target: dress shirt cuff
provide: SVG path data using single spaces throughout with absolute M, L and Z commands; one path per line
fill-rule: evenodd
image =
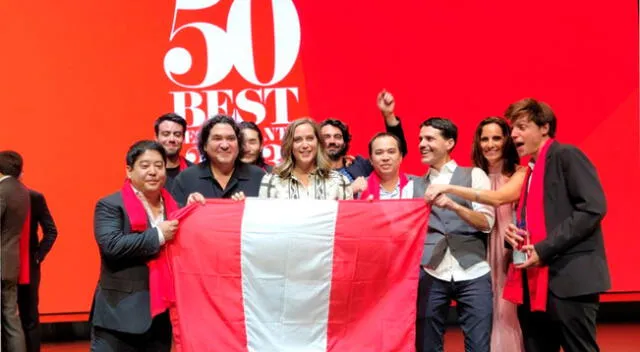
M 158 237 L 160 246 L 164 245 L 165 243 L 165 239 L 162 231 L 161 228 L 157 227 L 156 228 L 158 232 Z
M 480 231 L 486 233 L 491 233 L 492 230 L 495 223 L 495 216 L 494 209 L 495 208 L 484 205 L 477 203 L 473 203 L 473 211 L 481 213 L 486 219 L 489 227 L 485 230 Z
M 492 214 L 483 213 L 483 214 L 487 220 L 489 226 L 488 230 L 482 231 L 485 233 L 491 233 L 495 224 L 495 216 Z

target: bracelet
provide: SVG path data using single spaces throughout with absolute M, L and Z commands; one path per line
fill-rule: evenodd
M 479 190 L 475 190 L 475 202 L 478 203 L 479 203 L 479 196 L 480 198 Z

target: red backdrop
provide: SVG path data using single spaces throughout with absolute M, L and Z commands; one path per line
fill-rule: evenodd
M 634 232 L 640 154 L 638 110 L 638 11 L 636 2 L 538 1 L 534 4 L 510 1 L 406 1 L 392 7 L 391 2 L 379 2 L 260 0 L 249 1 L 203 0 L 187 2 L 129 1 L 87 2 L 70 1 L 6 2 L 0 12 L 0 36 L 3 49 L 0 92 L 3 108 L 0 149 L 18 149 L 26 159 L 25 183 L 45 193 L 61 235 L 43 266 L 40 304 L 42 313 L 87 312 L 98 275 L 99 260 L 92 230 L 93 207 L 98 198 L 119 188 L 124 175 L 124 153 L 134 140 L 153 137 L 152 122 L 158 115 L 173 110 L 186 114 L 191 126 L 190 143 L 204 117 L 220 111 L 234 114 L 237 118 L 259 121 L 267 137 L 267 153 L 278 153 L 277 145 L 286 122 L 307 114 L 319 120 L 332 116 L 348 122 L 354 135 L 351 152 L 366 154 L 366 144 L 371 135 L 384 127 L 374 102 L 377 92 L 384 87 L 394 94 L 410 148 L 404 167 L 412 173 L 423 173 L 417 150 L 418 123 L 430 115 L 450 116 L 460 127 L 460 140 L 453 155 L 462 164 L 469 164 L 471 139 L 476 123 L 488 115 L 500 115 L 511 102 L 530 95 L 551 104 L 559 119 L 558 140 L 579 145 L 597 166 L 610 206 L 605 222 L 605 236 L 614 292 L 640 292 L 634 261 L 640 239 Z

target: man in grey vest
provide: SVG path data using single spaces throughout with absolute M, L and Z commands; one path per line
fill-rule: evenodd
M 492 323 L 492 295 L 490 267 L 486 259 L 487 234 L 491 231 L 495 218 L 495 213 L 492 207 L 473 202 L 469 202 L 455 196 L 440 195 L 433 201 L 424 251 L 421 263 L 418 299 L 416 346 L 417 351 L 443 351 L 443 338 L 447 313 L 452 300 L 457 302 L 458 319 L 465 337 L 465 351 L 489 352 Z M 429 184 L 453 184 L 483 190 L 491 190 L 490 179 L 480 168 L 459 167 L 450 155 L 457 141 L 457 128 L 450 120 L 436 117 L 428 119 L 421 124 L 420 135 L 420 149 L 422 162 L 430 166 L 429 172 L 423 177 L 414 180 L 414 198 L 420 198 L 424 196 L 426 188 Z

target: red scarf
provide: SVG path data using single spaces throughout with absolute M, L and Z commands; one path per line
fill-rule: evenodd
M 544 209 L 544 178 L 546 166 L 546 154 L 554 139 L 549 139 L 541 149 L 533 171 L 529 167 L 522 188 L 517 213 L 518 221 L 520 222 L 525 199 L 525 193 L 529 186 L 526 208 L 526 225 L 530 238 L 530 244 L 536 244 L 546 239 L 547 233 Z M 549 279 L 548 266 L 526 268 L 531 311 L 546 311 Z M 503 294 L 503 298 L 516 304 L 523 304 L 523 286 L 522 271 L 515 268 L 514 264 L 510 262 Z M 528 181 L 531 174 L 530 187 Z
M 19 240 L 19 271 L 18 284 L 26 285 L 30 283 L 30 259 L 29 261 L 30 253 L 30 228 L 31 206 L 30 206 L 24 223 L 22 229 Z
M 183 157 L 179 157 L 179 171 L 182 171 L 189 167 L 188 166 L 186 159 Z
M 150 294 L 151 299 L 150 306 L 152 318 L 167 310 L 172 299 L 172 287 L 165 287 L 167 283 L 172 282 L 171 277 L 165 277 L 171 274 L 171 271 L 160 267 L 168 266 L 165 248 L 163 247 L 156 258 L 147 262 L 149 269 L 149 287 L 150 291 L 166 293 L 166 296 L 160 295 Z M 123 201 L 131 227 L 131 232 L 140 233 L 145 231 L 148 227 L 148 215 L 141 201 L 135 193 L 129 180 L 127 178 L 121 190 Z M 178 210 L 178 205 L 169 193 L 163 187 L 161 195 L 164 201 L 165 209 L 165 214 L 169 215 Z
M 360 199 L 368 199 L 369 195 L 373 195 L 374 200 L 380 200 L 380 187 L 381 181 L 379 177 L 376 172 L 372 172 L 367 180 L 367 189 L 362 192 Z M 400 198 L 402 198 L 402 192 L 404 188 L 408 183 L 409 180 L 405 173 L 400 173 L 399 178 L 400 194 Z

